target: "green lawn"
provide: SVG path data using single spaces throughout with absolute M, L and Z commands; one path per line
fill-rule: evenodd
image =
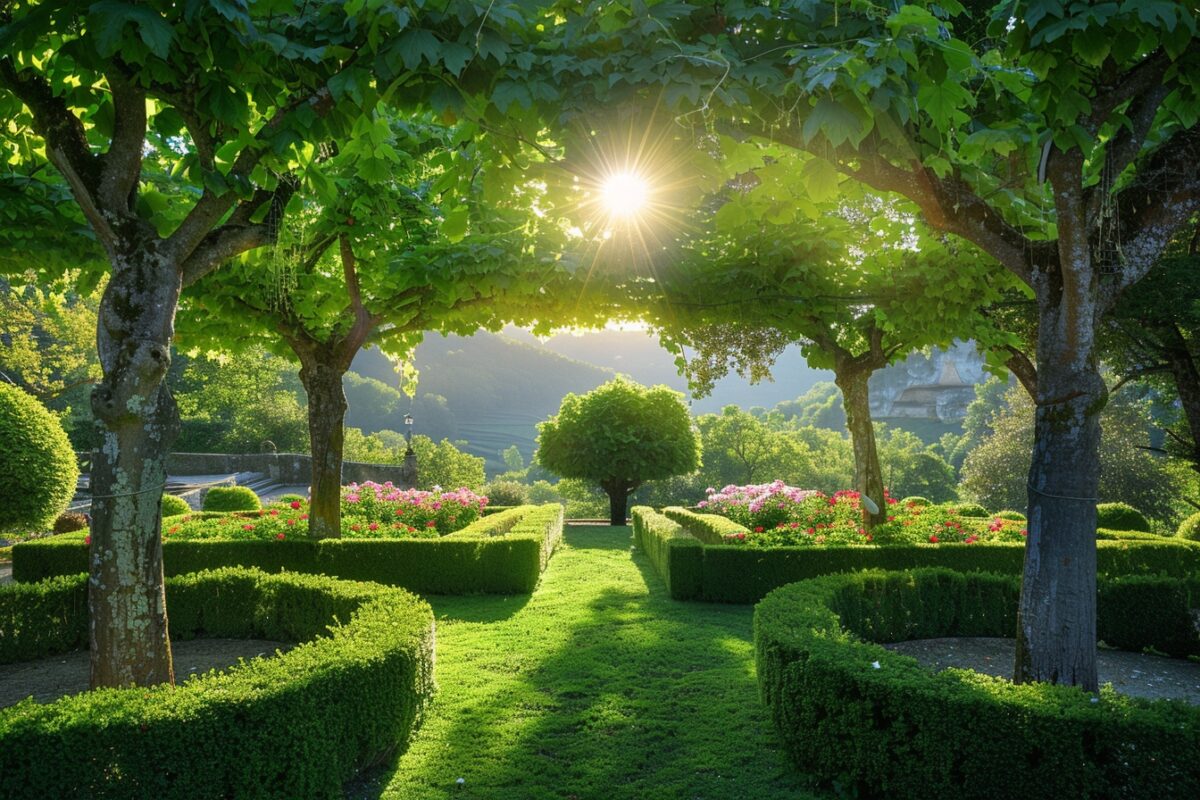
M 813 797 L 779 749 L 769 718 L 757 695 L 751 639 L 751 607 L 672 602 L 646 558 L 632 551 L 629 528 L 568 527 L 564 543 L 532 596 L 432 598 L 438 619 L 436 704 L 406 753 L 394 764 L 351 789 L 350 797 L 425 800 L 440 798 L 556 799 L 683 798 L 690 800 L 721 800 Z

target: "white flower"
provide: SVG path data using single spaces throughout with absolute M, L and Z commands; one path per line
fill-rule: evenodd
M 465 784 L 465 778 L 461 777 L 458 777 L 456 781 L 457 785 L 461 786 Z
M 870 665 L 875 669 L 881 669 L 881 665 L 879 661 L 875 661 Z

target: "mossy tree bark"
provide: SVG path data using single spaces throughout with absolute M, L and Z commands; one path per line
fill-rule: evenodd
M 835 383 L 842 392 L 847 426 L 851 438 L 855 464 L 855 490 L 876 504 L 876 512 L 872 514 L 864 502 L 863 507 L 864 527 L 868 530 L 886 520 L 886 501 L 884 497 L 884 486 L 876 439 L 870 413 L 868 384 L 870 376 L 875 368 L 852 365 L 835 370 Z
M 639 487 L 639 482 L 628 480 L 614 480 L 601 482 L 601 487 L 609 497 L 610 505 L 610 526 L 625 526 L 627 521 L 627 514 L 629 495 Z

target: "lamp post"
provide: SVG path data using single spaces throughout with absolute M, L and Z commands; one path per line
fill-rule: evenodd
M 404 415 L 406 450 L 402 470 L 403 481 L 407 484 L 406 488 L 416 488 L 418 481 L 418 471 L 416 455 L 412 445 L 412 436 L 413 416 L 409 413 Z

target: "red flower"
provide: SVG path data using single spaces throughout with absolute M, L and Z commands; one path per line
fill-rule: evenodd
M 288 519 L 286 523 L 290 526 L 294 526 L 296 524 L 297 520 L 293 518 L 294 519 Z
M 358 524 L 352 524 L 351 526 L 351 530 L 356 532 L 361 530 L 361 526 Z
M 931 543 L 938 543 L 939 541 L 938 537 L 934 534 L 929 536 L 929 542 Z
M 762 526 L 758 526 L 754 528 L 754 532 L 763 532 L 764 528 Z
M 308 519 L 308 515 L 306 514 L 301 514 L 299 518 L 301 520 L 306 520 Z
M 1027 535 L 1027 530 L 1023 528 L 1020 532 L 1020 536 L 1026 537 Z
M 91 543 L 92 538 L 90 534 L 89 534 L 85 536 L 84 541 L 85 545 L 90 545 Z
M 293 509 L 298 509 L 302 506 L 301 505 L 300 501 L 292 501 L 289 506 Z
M 973 534 L 964 539 L 965 543 L 969 544 L 974 543 L 978 540 L 978 536 Z
M 428 528 L 432 528 L 436 527 L 436 521 L 432 520 L 428 520 L 426 524 L 427 529 Z
M 284 540 L 286 535 L 282 532 L 278 532 L 280 533 L 277 533 L 275 538 L 278 540 Z
M 894 522 L 896 518 L 895 517 L 894 515 L 890 515 L 886 518 L 888 522 Z
M 242 526 L 243 530 L 249 531 L 254 529 L 254 525 L 252 524 L 245 524 Z
M 806 529 L 806 533 L 811 535 L 815 533 L 815 529 L 811 527 L 810 527 Z
M 867 534 L 866 535 L 866 540 L 869 541 L 873 541 L 873 535 L 869 533 Z
M 378 524 L 374 522 L 370 522 L 372 523 L 369 523 L 368 528 L 370 531 L 374 531 L 378 530 Z
M 277 509 L 271 509 L 269 513 L 270 513 L 271 516 L 278 516 L 279 514 L 279 510 Z

